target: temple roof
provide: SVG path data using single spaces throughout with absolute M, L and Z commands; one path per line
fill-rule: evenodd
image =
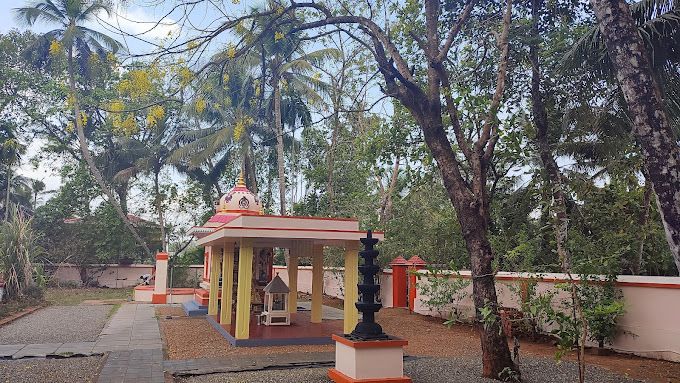
M 276 247 L 289 248 L 297 241 L 311 241 L 315 244 L 324 245 L 343 245 L 348 241 L 357 241 L 366 236 L 366 232 L 359 230 L 359 221 L 354 219 L 314 217 L 301 217 L 265 215 L 261 211 L 261 201 L 245 187 L 242 173 L 238 183 L 235 188 L 220 199 L 216 214 L 203 225 L 193 227 L 187 233 L 197 238 L 196 245 L 201 246 L 220 246 L 227 242 L 239 242 L 244 238 L 253 239 L 253 246 L 260 247 Z M 374 233 L 374 237 L 384 240 L 384 233 Z
M 222 196 L 219 201 L 218 213 L 239 213 L 262 214 L 262 205 L 260 199 L 253 193 L 245 187 L 243 173 L 241 173 L 236 187 L 235 187 L 228 193 Z

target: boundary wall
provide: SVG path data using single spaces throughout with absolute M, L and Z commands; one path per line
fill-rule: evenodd
M 619 335 L 609 349 L 653 358 L 680 362 L 680 294 L 680 277 L 632 276 L 624 275 L 618 277 L 617 286 L 621 289 L 627 312 L 618 323 L 627 332 Z M 519 308 L 520 298 L 517 291 L 521 291 L 521 283 L 523 279 L 536 278 L 538 282 L 536 289 L 539 294 L 555 289 L 555 284 L 566 281 L 566 275 L 558 273 L 541 274 L 541 278 L 531 274 L 519 273 L 499 272 L 496 277 L 497 294 L 501 306 Z M 324 294 L 343 299 L 344 268 L 324 268 Z M 413 311 L 423 315 L 446 317 L 453 305 L 440 312 L 432 310 L 422 303 L 427 297 L 422 296 L 421 286 L 428 283 L 428 277 L 424 276 L 416 281 L 416 295 L 413 299 Z M 393 307 L 394 298 L 392 269 L 384 269 L 379 275 L 381 286 L 379 295 L 384 307 Z M 311 266 L 300 266 L 298 273 L 298 291 L 311 294 Z M 466 288 L 467 296 L 459 302 L 458 311 L 469 317 L 474 314 L 474 305 L 472 301 L 472 284 Z M 274 270 L 288 284 L 287 270 L 285 266 L 274 266 Z M 554 304 L 568 301 L 569 295 L 561 290 L 554 299 Z M 461 271 L 461 278 L 470 278 L 471 272 Z M 421 270 L 420 273 L 427 274 L 427 270 Z M 406 286 L 411 287 L 409 281 Z
M 140 281 L 140 277 L 146 274 L 151 274 L 153 279 L 155 275 L 155 265 L 134 264 L 130 265 L 104 264 L 88 265 L 84 271 L 89 279 L 97 283 L 99 287 L 118 288 L 133 287 L 138 285 Z M 63 264 L 59 265 L 43 265 L 44 270 L 51 280 L 62 285 L 69 283 L 69 281 L 74 281 L 78 286 L 82 286 L 81 272 L 83 272 L 82 268 L 76 265 Z M 187 266 L 192 270 L 197 269 L 197 275 L 200 277 L 203 271 L 203 265 L 191 265 Z M 190 271 L 187 276 L 188 281 L 193 278 L 195 273 Z M 168 282 L 170 277 L 168 274 Z
M 671 361 L 680 362 L 680 289 L 680 277 L 619 276 L 617 285 L 621 290 L 627 311 L 618 324 L 627 332 L 618 336 L 610 348 L 617 351 Z M 496 277 L 497 294 L 501 306 L 518 308 L 520 298 L 518 293 L 523 279 L 538 278 L 536 290 L 540 294 L 550 290 L 556 290 L 554 284 L 564 282 L 566 278 L 565 274 L 553 273 L 541 274 L 539 279 L 536 275 L 520 273 L 499 272 Z M 93 274 L 100 286 L 115 288 L 135 286 L 140 276 L 146 274 L 154 274 L 155 267 L 151 265 L 94 265 L 87 268 L 88 272 Z M 408 290 L 415 291 L 415 296 L 407 301 L 413 302 L 411 309 L 419 314 L 446 317 L 454 305 L 447 307 L 441 312 L 433 310 L 425 305 L 421 287 L 429 282 L 427 276 L 420 278 L 413 289 L 413 276 L 409 275 Z M 324 268 L 323 289 L 324 294 L 342 299 L 344 295 L 344 268 Z M 392 269 L 384 269 L 378 275 L 381 287 L 379 297 L 384 307 L 393 307 L 393 302 L 397 301 L 394 296 L 394 275 Z M 63 284 L 71 280 L 80 282 L 80 268 L 72 265 L 61 265 L 57 267 L 45 267 L 46 271 Z M 297 291 L 311 294 L 312 274 L 312 266 L 299 266 Z M 471 283 L 466 289 L 467 296 L 458 303 L 457 308 L 460 313 L 469 317 L 474 314 Z M 288 275 L 286 266 L 275 265 L 274 270 L 288 285 Z M 553 302 L 568 301 L 569 297 L 566 292 L 560 291 Z M 198 275 L 202 275 L 203 265 L 191 265 L 191 269 L 198 269 Z M 470 271 L 460 271 L 461 278 L 470 278 Z M 420 273 L 427 275 L 427 270 L 421 270 Z M 396 294 L 409 294 L 405 291 Z M 190 272 L 189 279 L 195 274 Z

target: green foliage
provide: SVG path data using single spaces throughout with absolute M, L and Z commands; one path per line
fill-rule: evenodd
M 446 323 L 449 327 L 456 322 L 465 320 L 464 314 L 459 311 L 459 306 L 462 300 L 471 295 L 465 291 L 472 281 L 470 278 L 463 278 L 458 270 L 451 272 L 428 266 L 427 273 L 419 272 L 414 272 L 419 282 L 425 276 L 427 279 L 427 283 L 417 283 L 418 295 L 427 298 L 420 301 L 432 311 L 437 311 L 443 317 L 444 313 L 448 310 L 448 319 Z M 455 268 L 452 263 L 451 268 Z
M 603 280 L 592 276 L 582 275 L 582 282 L 579 287 L 579 295 L 588 327 L 588 335 L 589 339 L 598 343 L 599 347 L 603 347 L 612 343 L 616 337 L 623 332 L 622 328 L 618 325 L 618 321 L 626 312 L 625 302 L 622 301 L 622 295 L 620 290 L 616 286 L 616 276 L 609 276 Z
M 3 223 L 0 227 L 0 275 L 4 275 L 6 283 L 5 288 L 5 295 L 8 300 L 17 299 L 26 288 L 35 284 L 34 277 L 34 269 L 31 264 L 35 257 L 40 254 L 42 250 L 39 245 L 40 235 L 33 230 L 31 226 L 31 220 L 25 216 L 15 208 L 12 208 L 10 214 L 10 220 Z

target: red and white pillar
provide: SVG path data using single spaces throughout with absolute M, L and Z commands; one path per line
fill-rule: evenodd
M 158 253 L 156 256 L 156 268 L 155 281 L 154 292 L 152 296 L 152 303 L 163 304 L 167 303 L 167 298 L 166 294 L 167 286 L 167 279 L 168 261 L 169 255 L 166 253 Z

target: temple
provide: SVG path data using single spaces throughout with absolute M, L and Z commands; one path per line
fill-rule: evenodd
M 307 344 L 333 344 L 332 333 L 351 333 L 358 321 L 358 312 L 354 304 L 358 299 L 358 254 L 360 238 L 365 237 L 367 233 L 359 230 L 358 220 L 345 219 L 264 215 L 261 201 L 256 195 L 246 188 L 242 174 L 235 188 L 220 198 L 216 207 L 217 213 L 202 226 L 193 227 L 188 233 L 196 237 L 196 246 L 205 246 L 204 272 L 200 290 L 196 290 L 194 300 L 183 304 L 185 311 L 190 315 L 206 314 L 207 320 L 235 346 L 253 346 Z M 343 329 L 322 321 L 322 301 L 324 265 L 324 246 L 344 246 L 345 266 L 345 296 Z M 289 298 L 290 326 L 265 326 L 261 323 L 264 301 L 265 288 L 273 278 L 272 272 L 274 248 L 289 249 L 288 278 L 291 292 Z M 312 284 L 311 313 L 298 312 L 297 295 L 297 283 L 298 261 L 302 257 L 312 258 Z M 374 233 L 374 238 L 383 239 L 383 233 Z

